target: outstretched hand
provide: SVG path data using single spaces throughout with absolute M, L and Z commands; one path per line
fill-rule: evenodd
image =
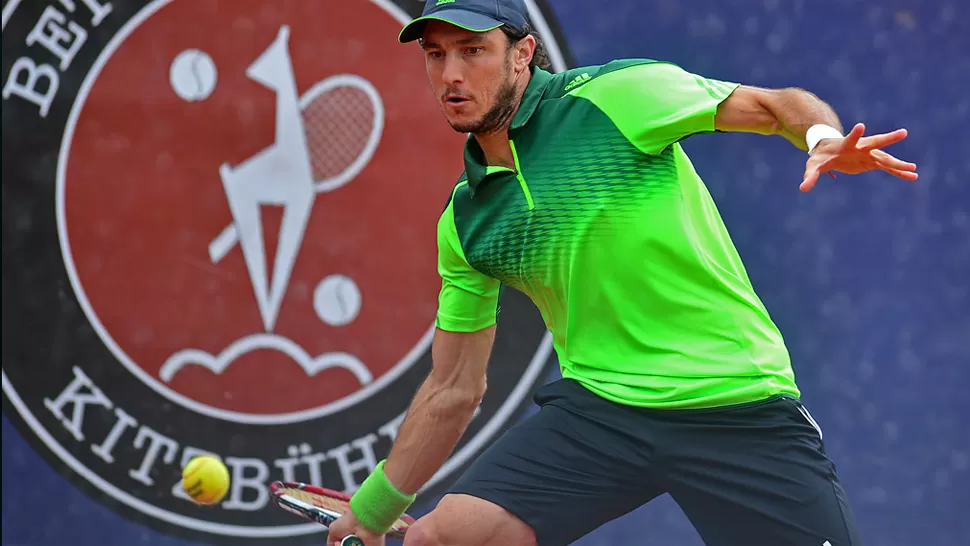
M 908 134 L 906 129 L 901 129 L 888 133 L 864 137 L 865 125 L 859 122 L 844 138 L 823 139 L 815 147 L 807 163 L 803 181 L 799 187 L 805 193 L 813 188 L 821 174 L 828 173 L 834 178 L 834 173 L 857 174 L 874 170 L 881 170 L 903 179 L 912 181 L 917 179 L 916 164 L 899 160 L 881 149 L 905 139 Z

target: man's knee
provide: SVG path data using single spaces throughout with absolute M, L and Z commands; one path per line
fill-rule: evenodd
M 434 521 L 433 512 L 426 516 L 417 520 L 408 530 L 403 542 L 404 546 L 430 546 L 442 544 L 434 531 Z
M 466 495 L 446 495 L 434 510 L 414 523 L 408 531 L 403 546 L 528 546 L 535 545 L 535 537 L 532 529 L 520 519 L 493 503 Z

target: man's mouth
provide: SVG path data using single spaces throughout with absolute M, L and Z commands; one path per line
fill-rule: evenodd
M 452 106 L 458 106 L 466 103 L 470 101 L 468 98 L 460 95 L 446 95 L 445 99 L 445 103 Z

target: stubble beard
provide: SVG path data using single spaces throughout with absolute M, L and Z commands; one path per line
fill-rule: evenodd
M 506 127 L 516 110 L 516 88 L 511 79 L 507 78 L 498 92 L 493 106 L 481 117 L 477 120 L 469 122 L 448 122 L 455 131 L 463 133 L 470 133 L 478 135 L 493 133 Z

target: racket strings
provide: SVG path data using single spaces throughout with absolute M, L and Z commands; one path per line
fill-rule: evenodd
M 318 97 L 303 109 L 304 126 L 314 179 L 317 182 L 337 176 L 349 168 L 363 152 L 373 128 L 375 113 L 373 104 L 367 93 L 361 89 L 349 86 L 333 88 Z

